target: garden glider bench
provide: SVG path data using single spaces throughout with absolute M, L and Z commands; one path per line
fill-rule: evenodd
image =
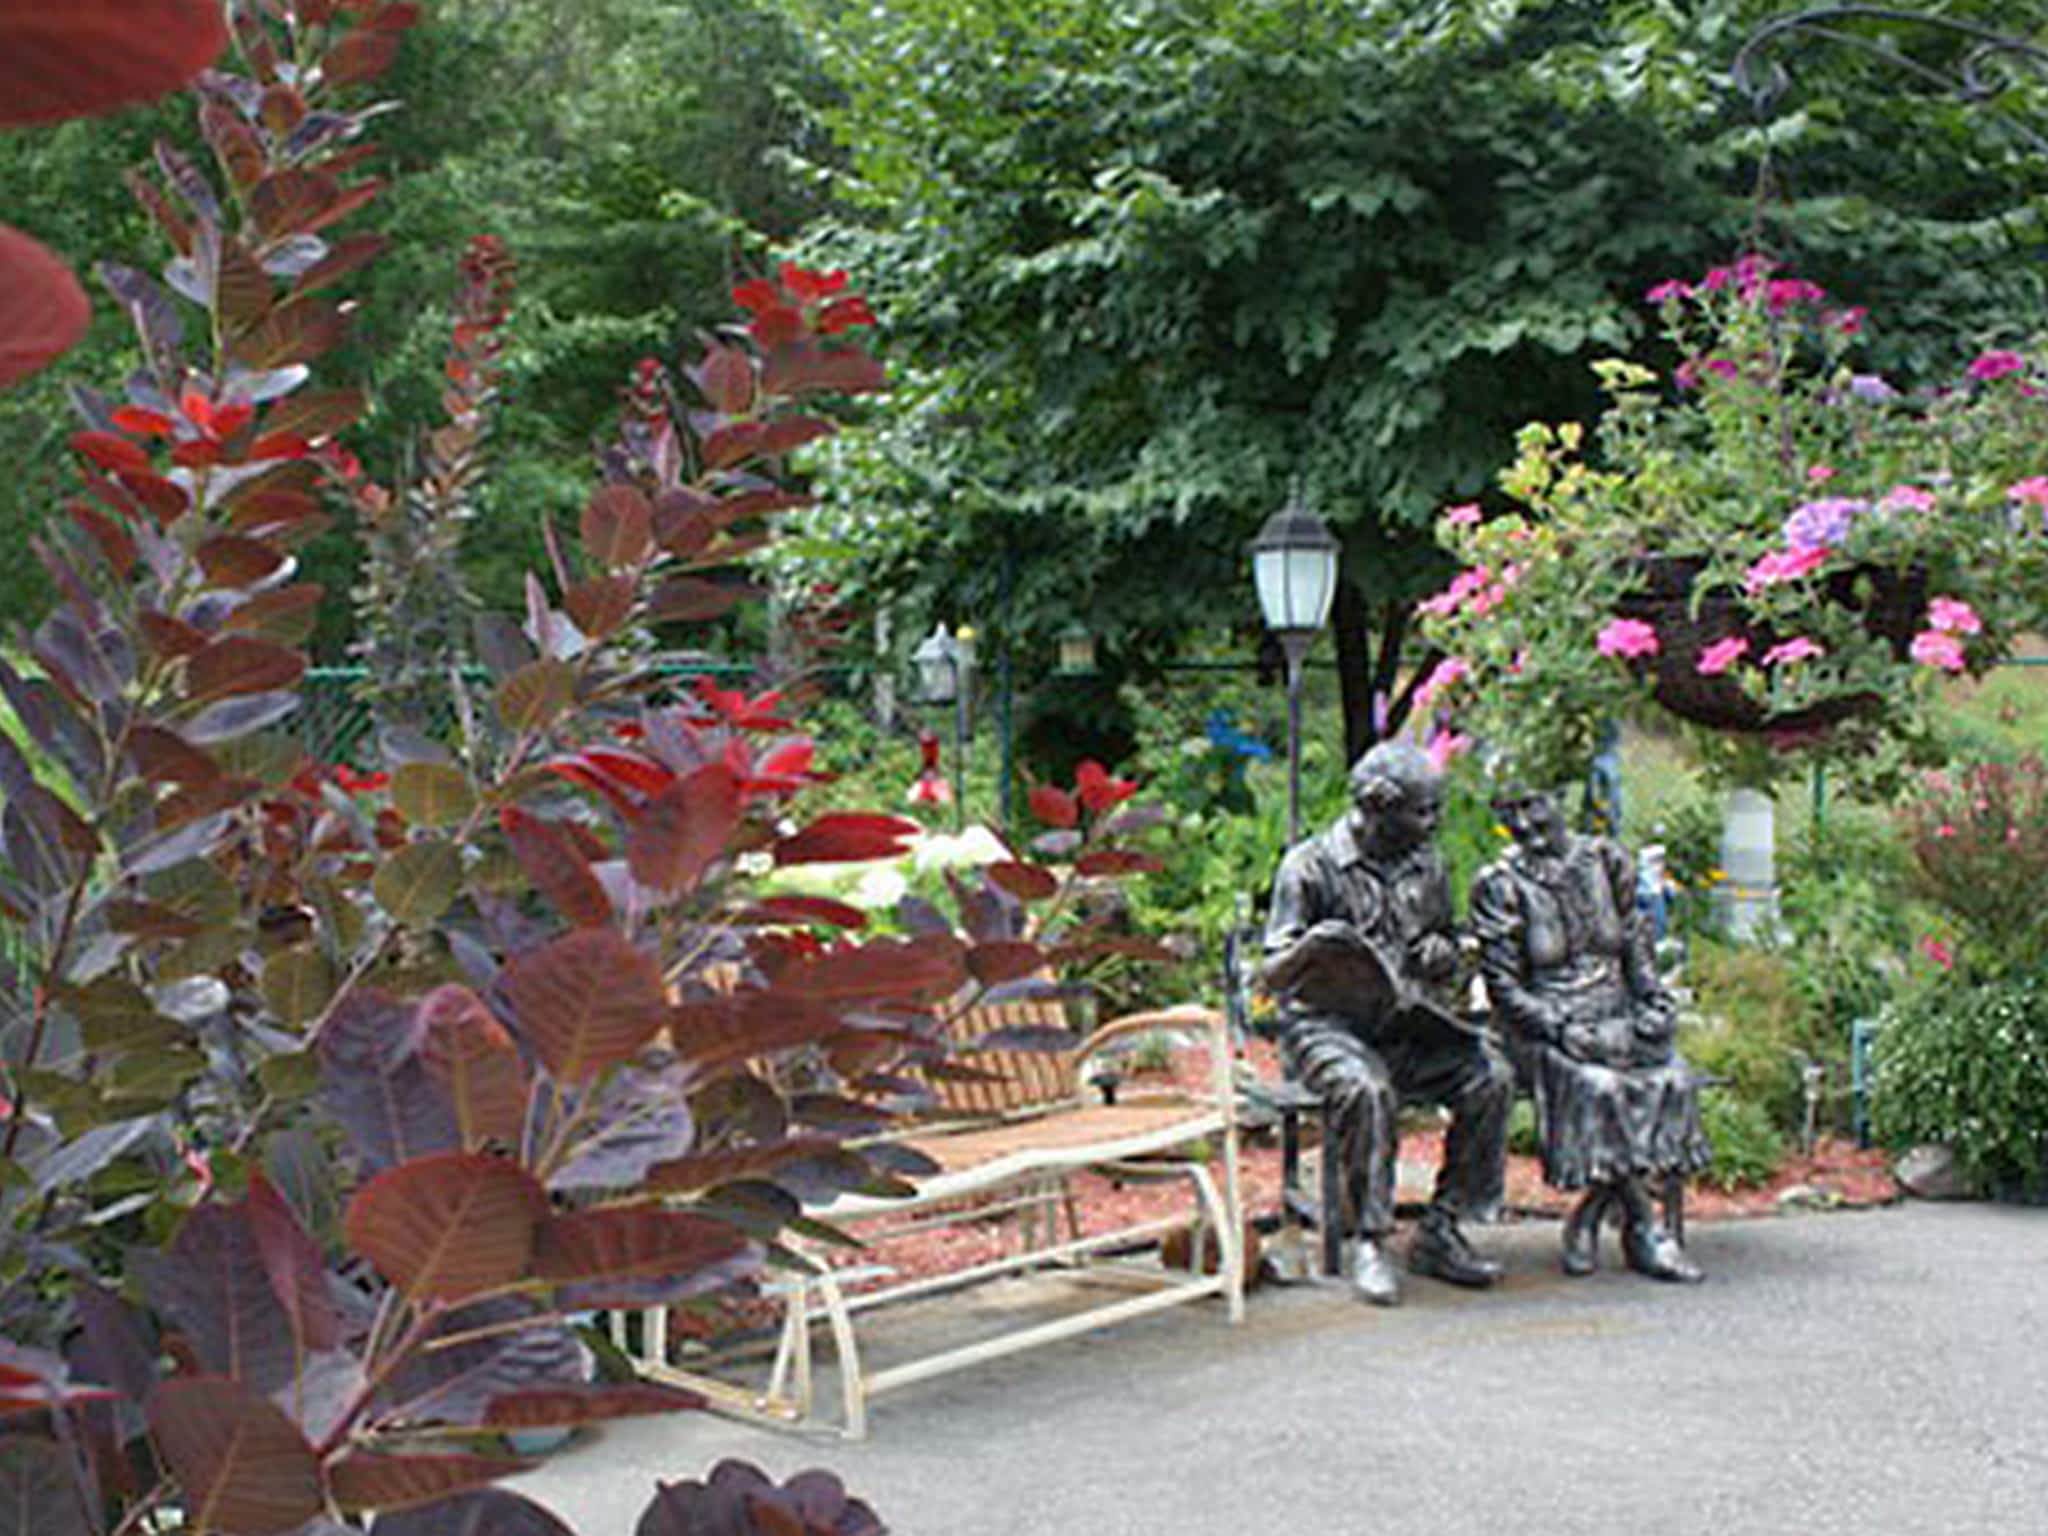
M 884 1392 L 1036 1346 L 1083 1334 L 1182 1303 L 1221 1297 L 1232 1325 L 1242 1320 L 1245 1264 L 1231 1045 L 1225 1015 L 1192 1004 L 1117 1018 L 1066 1050 L 976 1049 L 975 1042 L 998 1031 L 1068 1029 L 1057 998 L 983 1003 L 963 1009 L 950 1038 L 984 1077 L 932 1079 L 935 1117 L 891 1138 L 937 1165 L 909 1196 L 842 1195 L 807 1207 L 805 1214 L 837 1225 L 895 1217 L 884 1236 L 1016 1216 L 1013 1252 L 944 1273 L 900 1280 L 885 1264 L 832 1267 L 823 1247 L 791 1234 L 785 1240 L 805 1267 L 763 1287 L 786 1305 L 766 1384 L 755 1390 L 671 1362 L 664 1312 L 642 1313 L 637 1331 L 615 1314 L 612 1334 L 648 1378 L 702 1392 L 713 1409 L 784 1427 L 837 1429 L 850 1439 L 864 1437 L 868 1402 Z M 1024 1317 L 995 1337 L 944 1348 L 876 1370 L 865 1365 L 855 1319 L 874 1309 L 1004 1276 L 1051 1269 L 1117 1290 L 1114 1297 L 1053 1318 Z M 1084 1234 L 1068 1180 L 1085 1169 L 1124 1178 L 1186 1181 L 1193 1207 Z M 1114 1052 L 1160 1034 L 1191 1038 L 1207 1048 L 1207 1082 L 1203 1090 L 1128 1084 L 1115 1096 L 1089 1088 L 1091 1067 Z M 836 1425 L 817 1414 L 812 1332 L 822 1322 L 831 1333 L 839 1375 L 840 1419 Z M 1192 1230 L 1187 1269 L 1172 1267 L 1153 1252 L 1168 1234 Z

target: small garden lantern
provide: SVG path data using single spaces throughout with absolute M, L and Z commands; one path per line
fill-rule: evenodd
M 954 718 L 953 808 L 956 833 L 964 829 L 965 803 L 965 768 L 970 726 L 969 707 L 974 650 L 974 631 L 964 626 L 954 635 L 941 623 L 936 624 L 931 634 L 913 650 L 912 660 L 917 669 L 920 699 L 933 706 L 952 705 Z
M 1072 620 L 1057 634 L 1057 675 L 1078 677 L 1093 675 L 1096 671 L 1096 646 L 1092 631 L 1078 620 Z
M 911 659 L 917 670 L 920 700 L 933 705 L 953 703 L 960 693 L 962 662 L 958 643 L 943 623 L 938 623 L 928 637 L 914 649 Z
M 1336 588 L 1340 543 L 1304 503 L 1298 479 L 1292 488 L 1286 505 L 1269 518 L 1249 547 L 1255 585 L 1265 623 L 1280 641 L 1286 661 L 1289 710 L 1289 842 L 1300 838 L 1300 686 L 1303 660 L 1328 619 Z

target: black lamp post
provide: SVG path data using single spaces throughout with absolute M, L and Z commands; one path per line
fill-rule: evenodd
M 1324 524 L 1305 506 L 1297 480 L 1284 507 L 1269 518 L 1249 547 L 1254 581 L 1264 620 L 1281 644 L 1286 661 L 1289 715 L 1289 842 L 1298 841 L 1301 835 L 1300 796 L 1301 675 L 1303 663 L 1316 637 L 1327 623 L 1336 585 L 1340 545 Z
M 969 736 L 969 700 L 971 692 L 972 632 L 963 628 L 958 637 L 948 631 L 943 623 L 938 623 L 931 634 L 914 649 L 911 658 L 917 669 L 921 702 L 937 706 L 952 704 L 954 716 L 954 816 L 956 833 L 964 830 L 966 744 Z

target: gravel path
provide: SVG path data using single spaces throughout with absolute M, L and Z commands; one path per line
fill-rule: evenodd
M 1914 1204 L 1890 1209 L 1699 1225 L 1691 1246 L 1712 1277 L 1699 1289 L 1665 1288 L 1610 1270 L 1578 1283 L 1557 1274 L 1554 1223 L 1531 1223 L 1482 1234 L 1510 1271 L 1498 1292 L 1473 1295 L 1415 1279 L 1402 1309 L 1375 1312 L 1326 1285 L 1257 1292 L 1244 1328 L 1229 1330 L 1216 1310 L 1185 1308 L 912 1387 L 875 1404 L 867 1443 L 796 1439 L 701 1415 L 612 1425 L 554 1457 L 523 1486 L 593 1536 L 628 1536 L 654 1480 L 702 1476 L 720 1456 L 741 1455 L 782 1476 L 808 1465 L 830 1465 L 903 1536 L 1293 1532 L 1507 1536 L 1518 1532 L 1867 1533 L 1871 1536 L 2048 1532 L 2048 1210 Z M 952 1327 L 1013 1292 L 989 1286 L 890 1322 L 898 1328 Z

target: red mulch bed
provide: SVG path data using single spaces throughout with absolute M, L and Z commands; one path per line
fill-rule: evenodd
M 1811 1192 L 1810 1205 L 1857 1207 L 1889 1203 L 1900 1197 L 1885 1153 L 1824 1137 L 1811 1155 L 1793 1157 L 1766 1185 L 1725 1191 L 1697 1182 L 1687 1192 L 1687 1222 L 1777 1215 L 1782 1193 L 1796 1188 Z M 1009 1217 L 889 1237 L 889 1217 L 850 1226 L 869 1246 L 834 1261 L 842 1264 L 887 1266 L 897 1281 L 952 1271 L 1011 1252 L 1015 1222 Z M 1133 1183 L 1082 1172 L 1071 1180 L 1083 1233 L 1095 1233 L 1189 1208 L 1189 1191 L 1182 1180 Z M 1277 1137 L 1246 1140 L 1240 1161 L 1245 1209 L 1254 1220 L 1279 1211 L 1280 1165 Z M 1522 1212 L 1564 1215 L 1578 1196 L 1545 1187 L 1536 1158 L 1511 1154 L 1506 1172 L 1509 1208 Z M 1425 1201 L 1441 1154 L 1442 1132 L 1431 1129 L 1404 1134 L 1400 1147 L 1403 1200 Z M 1190 1084 L 1204 1081 L 1207 1053 L 1190 1049 L 1178 1054 L 1172 1077 Z M 1255 1041 L 1249 1050 L 1252 1068 L 1270 1081 L 1278 1074 L 1273 1046 Z
M 1792 1157 L 1766 1185 L 1723 1191 L 1695 1181 L 1686 1197 L 1688 1223 L 1776 1215 L 1786 1191 L 1803 1190 L 1805 1206 L 1861 1207 L 1889 1203 L 1901 1197 L 1884 1152 L 1824 1137 L 1812 1154 Z M 892 1283 L 958 1271 L 1014 1252 L 1017 1219 L 1010 1215 L 890 1236 L 899 1218 L 880 1217 L 846 1226 L 866 1247 L 831 1253 L 834 1267 L 878 1267 Z M 1083 1172 L 1070 1181 L 1083 1234 L 1097 1233 L 1190 1209 L 1190 1191 L 1181 1179 L 1134 1182 Z M 1280 1157 L 1276 1133 L 1243 1142 L 1240 1169 L 1245 1208 L 1253 1220 L 1271 1217 L 1280 1209 Z M 1545 1187 L 1535 1157 L 1511 1154 L 1506 1171 L 1507 1203 L 1514 1212 L 1564 1215 L 1578 1195 Z M 1401 1200 L 1426 1201 L 1442 1149 L 1441 1130 L 1413 1130 L 1400 1139 Z M 680 1330 L 700 1335 L 763 1326 L 777 1314 L 774 1302 L 729 1300 L 717 1321 L 700 1312 L 677 1314 Z M 1189 1050 L 1177 1054 L 1170 1077 L 1186 1083 L 1205 1082 L 1206 1052 Z M 1269 1081 L 1278 1075 L 1272 1045 L 1255 1041 L 1249 1051 L 1252 1068 Z

